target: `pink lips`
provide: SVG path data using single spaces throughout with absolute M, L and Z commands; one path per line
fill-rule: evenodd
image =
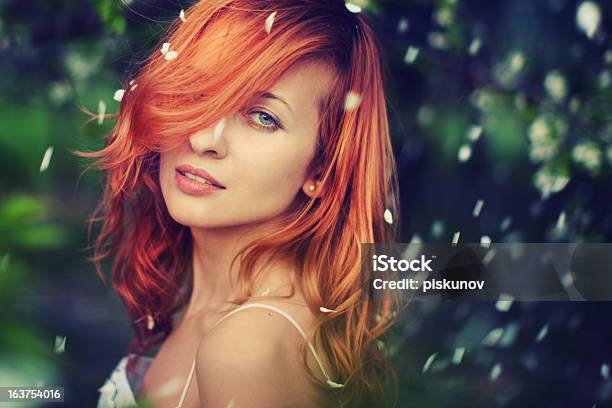
M 226 188 L 203 169 L 198 169 L 188 165 L 181 165 L 176 168 L 175 180 L 176 180 L 178 188 L 185 193 L 191 195 L 207 195 L 217 191 L 225 189 Z M 205 180 L 208 182 L 203 182 L 187 175 L 196 176 Z

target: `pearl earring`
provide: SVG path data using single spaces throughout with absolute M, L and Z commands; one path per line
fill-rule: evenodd
M 315 185 L 310 185 L 309 187 L 309 191 L 311 191 L 311 192 L 315 191 Z

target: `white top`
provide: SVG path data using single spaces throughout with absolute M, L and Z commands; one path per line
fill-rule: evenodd
M 126 370 L 127 356 L 124 356 L 113 371 L 102 387 L 99 388 L 100 396 L 98 401 L 97 408 L 118 408 L 132 406 L 137 404 L 135 396 L 139 389 L 145 374 L 154 358 L 145 356 L 141 356 L 140 365 L 136 367 L 136 373 L 134 378 L 128 378 Z M 317 353 L 313 345 L 309 342 L 305 333 L 301 326 L 286 312 L 270 305 L 258 303 L 243 305 L 228 313 L 216 322 L 215 326 L 228 317 L 237 312 L 251 308 L 263 308 L 275 311 L 288 320 L 297 329 L 307 342 L 308 346 L 327 381 L 328 385 L 333 388 L 338 388 L 344 386 L 331 380 L 327 374 Z M 193 376 L 196 362 L 194 358 L 189 374 L 176 408 L 182 408 L 183 403 Z

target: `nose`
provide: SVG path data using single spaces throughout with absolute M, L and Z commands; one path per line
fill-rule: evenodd
M 226 119 L 224 117 L 211 128 L 204 129 L 195 133 L 189 137 L 189 142 L 193 151 L 199 155 L 209 154 L 213 154 L 218 157 L 225 157 L 227 148 L 224 135 L 224 131 Z

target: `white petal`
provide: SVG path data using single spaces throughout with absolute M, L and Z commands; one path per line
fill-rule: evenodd
M 181 9 L 179 16 L 182 21 L 185 22 L 186 22 L 185 13 L 183 9 Z
M 362 8 L 356 5 L 348 2 L 345 2 L 345 6 L 349 11 L 353 13 L 357 13 L 361 12 Z
M 437 354 L 437 352 L 431 354 L 426 361 L 422 369 L 422 371 L 423 373 L 427 371 L 433 362 Z
M 384 219 L 388 224 L 392 224 L 393 223 L 393 219 L 391 211 L 388 209 L 386 209 L 384 213 Z
M 65 350 L 66 336 L 60 336 L 56 335 L 55 340 L 55 345 L 54 349 L 55 353 L 59 354 L 64 353 Z
M 514 298 L 512 295 L 501 293 L 498 298 L 495 305 L 496 309 L 501 312 L 505 312 L 508 311 L 511 306 L 513 302 Z
M 361 101 L 361 96 L 357 93 L 350 91 L 346 93 L 344 107 L 345 111 L 350 111 L 356 109 L 359 105 Z
M 166 55 L 170 48 L 170 43 L 163 43 L 161 50 L 161 53 L 164 55 Z
M 538 342 L 542 341 L 546 336 L 548 332 L 548 323 L 541 328 L 536 337 L 535 341 Z
M 119 102 L 121 102 L 124 95 L 125 91 L 124 89 L 117 89 L 114 94 L 113 99 Z
M 54 148 L 51 146 L 46 149 L 40 167 L 39 172 L 43 172 L 48 168 L 51 158 Z
M 326 313 L 330 313 L 335 312 L 335 310 L 329 309 L 322 306 L 321 305 L 320 310 L 321 312 Z
M 264 28 L 266 33 L 269 34 L 271 30 L 275 17 L 277 13 L 278 12 L 274 11 L 266 18 Z
M 600 371 L 603 378 L 607 379 L 609 378 L 610 368 L 608 364 L 607 363 L 603 363 L 605 364 L 602 364 Z
M 497 343 L 504 333 L 504 328 L 499 328 L 499 327 L 490 331 L 485 337 L 482 341 L 482 344 L 488 346 L 493 346 Z
M 407 64 L 412 64 L 416 59 L 420 51 L 419 47 L 409 46 L 405 54 L 404 58 L 404 62 Z
M 455 364 L 456 365 L 461 363 L 465 351 L 465 347 L 458 347 L 456 348 L 455 348 L 452 359 L 453 364 Z
M 176 59 L 178 55 L 178 52 L 176 51 L 169 51 L 165 54 L 165 58 L 168 62 L 169 61 Z
M 481 246 L 489 247 L 491 243 L 491 239 L 489 236 L 485 235 L 484 234 L 481 238 L 480 242 Z
M 473 217 L 477 218 L 479 216 L 483 206 L 484 202 L 482 199 L 479 199 L 475 204 L 474 208 L 472 213 Z
M 344 384 L 338 383 L 335 382 L 329 379 L 326 380 L 327 384 L 331 386 L 329 387 L 336 388 L 340 388 L 344 387 Z
M 148 330 L 152 330 L 154 328 L 155 324 L 155 322 L 153 318 L 149 313 L 147 316 L 147 328 Z
M 458 231 L 454 233 L 452 241 L 452 244 L 457 244 L 459 240 L 460 236 L 460 231 Z
M 461 162 L 466 162 L 471 157 L 472 151 L 471 146 L 467 144 L 464 144 L 459 148 L 458 153 L 458 160 Z
M 226 120 L 225 117 L 219 121 L 215 127 L 214 132 L 214 140 L 217 141 L 218 141 L 223 131 L 225 124 Z
M 500 363 L 496 363 L 492 368 L 489 376 L 491 381 L 495 381 L 500 375 L 502 371 L 502 364 Z
M 104 101 L 102 100 L 100 100 L 98 104 L 98 124 L 101 125 L 102 125 L 104 120 L 104 116 L 106 112 L 106 105 Z

